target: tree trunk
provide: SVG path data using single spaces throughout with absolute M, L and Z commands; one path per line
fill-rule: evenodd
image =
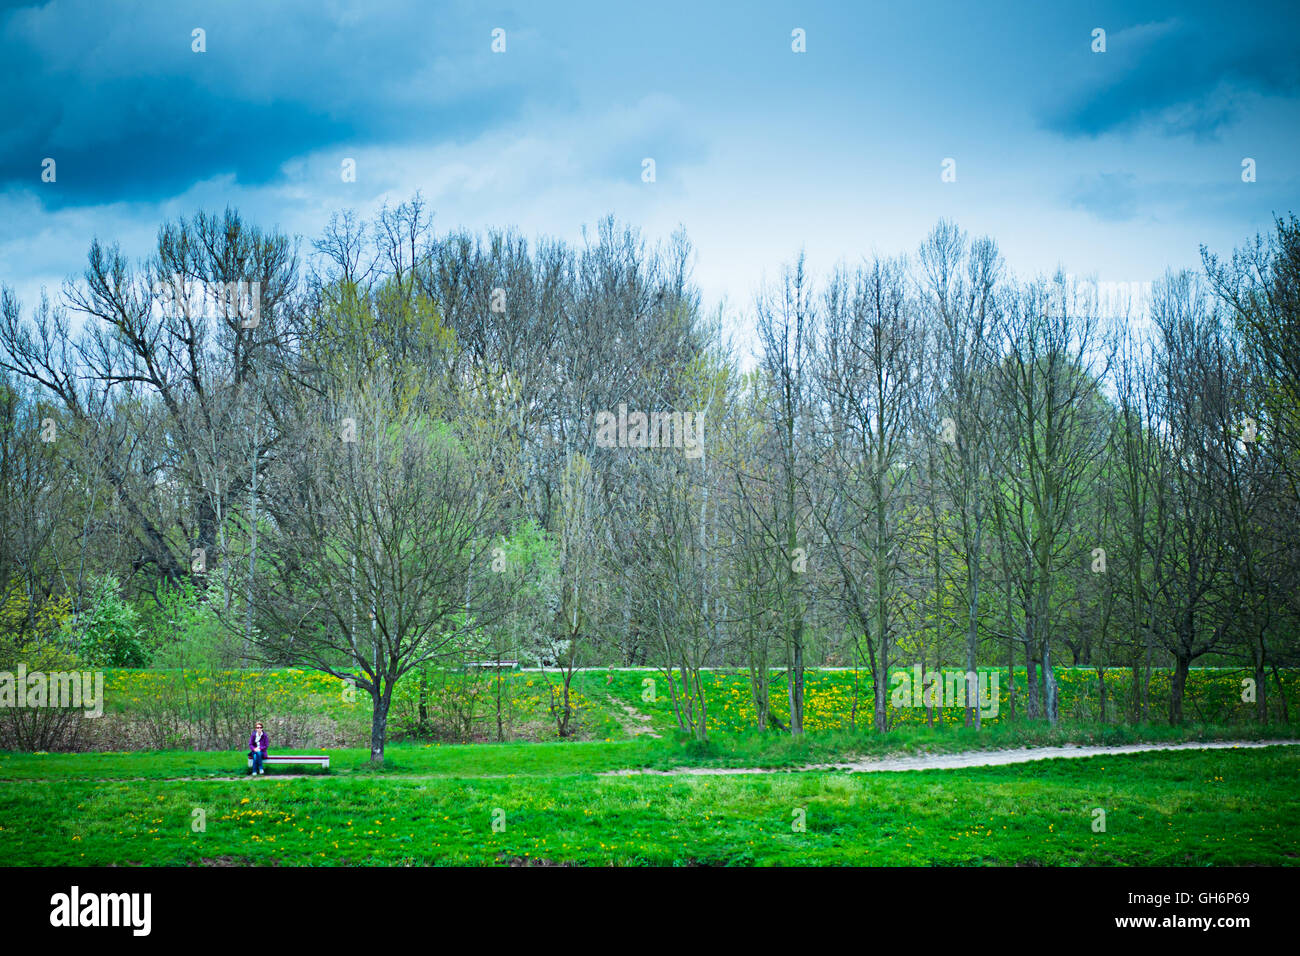
M 854 692 L 851 707 L 850 718 L 851 732 L 856 732 L 856 719 L 859 703 L 859 669 L 857 659 L 857 653 L 855 648 L 854 675 Z
M 202 549 L 211 562 L 211 556 L 216 554 L 217 527 L 218 523 L 215 505 L 206 494 L 199 497 L 197 505 L 197 547 Z M 189 579 L 201 593 L 206 590 L 206 581 L 203 573 L 195 573 L 191 563 Z M 223 562 L 226 556 L 222 555 Z
M 1041 716 L 1040 701 L 1040 692 L 1038 672 L 1031 645 L 1027 642 L 1026 647 L 1027 695 L 1027 716 L 1031 719 L 1036 719 Z
M 768 728 L 768 715 L 770 702 L 768 686 L 769 678 L 766 655 L 757 660 L 751 659 L 750 669 L 751 689 L 755 710 L 757 726 L 760 731 Z
M 422 737 L 427 736 L 429 732 L 428 703 L 428 675 L 427 668 L 422 668 L 420 672 L 418 698 L 418 714 L 417 733 Z
M 884 733 L 888 731 L 888 716 L 886 708 L 887 701 L 888 667 L 888 638 L 881 634 L 880 645 L 880 659 L 873 682 L 874 696 L 874 724 L 877 732 Z
M 1261 724 L 1268 724 L 1267 677 L 1262 661 L 1256 665 L 1254 677 L 1256 690 L 1256 702 L 1257 718 Z
M 254 592 L 258 543 L 258 454 L 259 428 L 255 419 L 252 442 L 252 463 L 248 499 L 250 545 L 246 591 L 247 609 L 243 652 L 246 658 L 254 640 L 254 609 L 256 604 Z M 225 549 L 223 545 L 223 563 Z
M 1142 711 L 1141 688 L 1141 665 L 1139 660 L 1135 659 L 1132 666 L 1131 685 L 1132 712 L 1134 721 L 1137 722 L 1141 720 Z
M 1148 629 L 1145 653 L 1145 660 L 1142 678 L 1141 690 L 1142 718 L 1145 722 L 1150 719 L 1150 685 L 1152 665 L 1153 648 Z
M 1278 685 L 1278 696 L 1281 706 L 1281 719 L 1284 724 L 1290 724 L 1289 708 L 1285 689 L 1282 682 L 1281 674 L 1275 662 L 1271 667 L 1275 680 Z
M 559 731 L 559 735 L 563 738 L 568 736 L 571 713 L 570 688 L 573 673 L 571 669 L 564 670 L 563 685 L 563 707 Z
M 884 485 L 883 450 L 878 446 L 876 453 L 876 469 L 873 481 L 874 503 L 876 511 L 875 522 L 874 563 L 876 614 L 875 628 L 880 647 L 879 664 L 874 676 L 874 724 L 877 732 L 884 733 L 888 730 L 887 691 L 891 636 L 888 618 L 888 596 L 889 576 L 887 571 L 888 549 L 887 524 L 887 505 Z
M 1008 711 L 1009 715 L 1008 720 L 1016 720 L 1015 701 L 1014 648 L 1013 639 L 1008 635 L 1007 648 L 1008 655 L 1007 659 Z
M 388 715 L 391 698 L 391 683 L 386 690 L 381 691 L 377 679 L 376 686 L 372 691 L 372 698 L 373 704 L 370 758 L 372 765 L 379 765 L 383 763 Z
M 975 517 L 975 527 L 973 547 L 968 548 L 967 560 L 968 578 L 968 611 L 966 653 L 966 664 L 967 674 L 977 674 L 978 616 L 980 577 L 980 556 L 982 544 L 982 520 L 978 506 Z M 982 726 L 978 695 L 978 680 L 976 676 L 975 688 L 967 687 L 965 725 L 980 730 Z
M 1183 705 L 1185 689 L 1190 666 L 1190 658 L 1181 654 L 1177 658 L 1171 687 L 1170 714 L 1171 723 L 1181 725 L 1183 721 Z
M 793 664 L 789 678 L 790 730 L 793 737 L 803 734 L 804 680 L 804 670 L 802 636 L 802 620 L 796 624 L 796 634 L 793 651 Z
M 1051 726 L 1056 726 L 1059 721 L 1059 693 L 1051 657 L 1050 643 L 1045 641 L 1043 646 L 1042 661 L 1046 702 L 1046 716 Z
M 498 742 L 504 742 L 503 707 L 503 703 L 502 698 L 504 690 L 504 680 L 501 674 L 501 670 L 500 659 L 498 654 L 496 681 L 496 720 L 498 736 Z
M 922 701 L 926 715 L 927 728 L 934 728 L 935 709 L 933 706 L 925 704 L 924 695 Z M 928 664 L 925 653 L 921 655 L 922 671 L 923 676 L 926 672 L 926 668 Z M 939 652 L 936 650 L 936 666 L 940 665 Z
M 977 648 L 978 630 L 977 608 L 978 582 L 972 587 L 971 603 L 966 646 L 966 666 L 967 674 L 977 674 Z M 966 696 L 965 725 L 980 730 L 982 726 L 978 695 L 978 681 L 977 676 L 974 686 L 968 686 Z

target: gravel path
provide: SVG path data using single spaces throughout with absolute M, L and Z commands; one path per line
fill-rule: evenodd
M 889 772 L 1009 765 L 1044 760 L 1174 750 L 1206 750 L 1279 746 L 1300 746 L 1300 739 L 1263 741 L 1192 742 L 1171 744 L 1147 743 L 1113 746 L 1072 745 L 883 758 L 865 758 L 856 761 L 775 768 L 678 767 L 670 770 L 632 769 L 604 771 L 595 774 L 601 776 L 666 775 L 691 776 L 730 775 L 839 771 L 856 773 Z M 107 782 L 210 782 L 249 779 L 247 773 L 236 776 L 146 778 L 0 778 L 0 783 Z M 283 774 L 275 773 L 248 782 L 257 785 L 264 782 L 303 779 L 329 780 L 338 778 L 328 774 Z M 420 781 L 458 778 L 453 774 L 395 774 L 374 778 L 386 781 Z M 496 774 L 492 778 L 505 778 L 514 775 Z
M 1069 745 L 1057 747 L 1041 747 L 1010 750 L 980 751 L 887 758 L 865 758 L 857 761 L 828 764 L 815 764 L 789 768 L 735 768 L 683 767 L 665 771 L 655 770 L 631 770 L 609 771 L 601 775 L 724 775 L 819 771 L 842 771 L 858 773 L 960 768 L 1007 765 L 1051 759 L 1091 757 L 1100 755 L 1195 749 L 1200 750 L 1300 745 L 1300 740 L 1196 742 L 1172 744 L 1148 743 L 1112 746 Z

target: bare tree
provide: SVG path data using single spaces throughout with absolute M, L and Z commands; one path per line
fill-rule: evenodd
M 1002 267 L 995 244 L 986 238 L 969 245 L 965 236 L 949 223 L 940 223 L 922 247 L 923 297 L 935 328 L 942 421 L 938 422 L 939 440 L 948 452 L 939 456 L 939 473 L 956 518 L 958 537 L 954 550 L 961 556 L 965 605 L 965 664 L 967 673 L 966 724 L 979 728 L 981 723 L 976 684 L 971 681 L 977 665 L 986 530 L 991 522 L 993 483 L 999 476 L 1002 440 L 994 406 L 1000 314 L 995 293 Z
M 1170 530 L 1171 543 L 1153 569 L 1161 623 L 1155 638 L 1175 660 L 1169 708 L 1170 722 L 1182 723 L 1186 682 L 1192 661 L 1223 648 L 1242 598 L 1241 590 L 1230 585 L 1232 556 L 1221 544 L 1230 537 L 1229 512 L 1223 508 L 1224 477 L 1231 451 L 1233 423 L 1242 413 L 1232 396 L 1237 390 L 1229 358 L 1223 316 L 1199 277 L 1186 272 L 1166 277 L 1156 288 L 1153 300 L 1153 319 L 1159 329 L 1160 413 L 1170 465 L 1167 477 L 1170 493 L 1159 502 L 1165 507 L 1155 518 Z
M 799 568 L 800 537 L 806 527 L 807 507 L 803 492 L 809 485 L 813 466 L 807 447 L 810 428 L 809 391 L 811 387 L 815 311 L 812 285 L 801 254 L 775 289 L 769 289 L 757 298 L 758 337 L 762 348 L 762 371 L 765 377 L 766 419 L 772 441 L 761 480 L 772 482 L 771 512 L 751 511 L 762 520 L 764 545 L 780 555 L 786 569 L 774 583 L 773 606 L 785 651 L 791 735 L 803 734 L 805 668 L 809 635 L 806 629 L 806 595 Z
M 1007 437 L 1009 507 L 1005 510 L 1015 541 L 1015 551 L 1025 558 L 1020 587 L 1026 599 L 1025 640 L 1030 669 L 1029 699 L 1032 716 L 1038 693 L 1034 664 L 1042 667 L 1043 711 L 1052 725 L 1059 720 L 1057 685 L 1052 661 L 1053 587 L 1061 560 L 1081 561 L 1083 556 L 1062 554 L 1070 543 L 1069 527 L 1076 507 L 1086 492 L 1086 482 L 1105 447 L 1106 423 L 1098 381 L 1106 372 L 1102 332 L 1094 301 L 1060 274 L 1050 283 L 1034 283 L 1023 287 L 1007 304 L 1006 353 L 999 368 L 999 401 Z
M 412 407 L 396 403 L 382 383 L 372 389 L 346 389 L 329 402 L 306 397 L 295 411 L 295 428 L 269 478 L 268 504 L 275 516 L 266 538 L 267 569 L 259 594 L 266 626 L 257 634 L 260 647 L 269 657 L 331 673 L 370 694 L 372 701 L 371 760 L 382 763 L 391 698 L 399 679 L 425 663 L 447 657 L 476 630 L 493 625 L 511 599 L 490 571 L 500 487 L 450 430 Z
M 928 335 L 914 303 L 908 301 L 906 266 L 902 260 L 874 260 L 851 277 L 842 270 L 833 276 L 826 293 L 818 382 L 821 413 L 827 438 L 823 463 L 835 506 L 813 510 L 829 542 L 830 557 L 839 575 L 839 593 L 853 623 L 862 633 L 874 689 L 873 723 L 879 733 L 888 730 L 887 685 L 899 616 L 899 580 L 903 559 L 900 515 L 911 487 L 913 456 L 909 446 L 916 429 L 917 397 L 922 389 Z

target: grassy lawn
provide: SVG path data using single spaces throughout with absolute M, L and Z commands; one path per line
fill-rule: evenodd
M 678 765 L 787 766 L 820 756 L 870 752 L 870 736 L 850 748 L 833 736 L 815 736 L 799 745 L 740 737 L 709 748 L 652 740 L 583 743 L 393 747 L 387 768 L 370 772 L 363 751 L 335 751 L 335 768 L 310 779 L 162 779 L 227 775 L 243 765 L 239 754 L 201 753 L 38 755 L 0 753 L 0 859 L 11 865 L 180 865 L 212 862 L 309 865 L 494 864 L 522 860 L 585 864 L 687 864 L 884 865 L 973 864 L 1113 865 L 1295 864 L 1300 861 L 1300 747 L 1112 755 L 1001 767 L 880 774 L 806 773 L 712 777 L 599 777 L 600 769 Z M 879 753 L 951 750 L 999 745 L 992 735 L 907 731 L 914 736 L 873 738 Z M 1106 832 L 1093 832 L 1094 808 L 1106 810 Z M 792 829 L 802 810 L 806 830 Z
M 718 735 L 707 744 L 645 737 L 556 743 L 390 744 L 382 770 L 371 768 L 368 749 L 298 747 L 273 753 L 327 752 L 331 758 L 330 777 L 350 775 L 480 777 L 593 773 L 622 769 L 670 769 L 680 767 L 787 768 L 848 759 L 1073 744 L 1119 745 L 1142 742 L 1175 742 L 1206 740 L 1300 739 L 1300 728 L 1289 726 L 1138 725 L 1132 726 L 1063 722 L 1054 729 L 1044 722 L 990 725 L 978 731 L 961 727 L 900 726 L 884 734 L 829 731 L 808 733 L 797 739 L 787 734 L 754 732 Z M 161 751 L 110 753 L 29 753 L 0 751 L 0 780 L 118 780 L 223 777 L 245 773 L 244 751 Z M 266 773 L 325 774 L 311 767 L 295 767 Z

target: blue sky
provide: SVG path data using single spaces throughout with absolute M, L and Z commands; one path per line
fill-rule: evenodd
M 759 283 L 804 247 L 815 272 L 874 253 L 911 252 L 941 216 L 996 240 L 1016 273 L 1065 270 L 1115 283 L 1154 279 L 1168 267 L 1194 266 L 1201 243 L 1225 252 L 1300 203 L 1300 5 L 1293 3 L 684 3 L 534 2 L 511 4 L 369 0 L 192 3 L 187 2 L 0 2 L 0 278 L 32 305 L 40 290 L 80 271 L 91 237 L 119 241 L 130 255 L 145 256 L 162 219 L 234 204 L 256 222 L 311 239 L 336 208 L 368 213 L 420 191 L 434 211 L 436 229 L 499 226 L 574 239 L 609 212 L 657 239 L 684 225 L 698 252 L 694 273 L 708 304 L 748 305 Z M 55 184 L 39 179 L 45 156 L 58 163 Z M 343 159 L 357 161 L 357 182 L 341 182 Z M 940 182 L 943 159 L 956 160 L 956 182 Z M 207 53 L 190 50 L 194 28 L 205 29 Z M 1256 161 L 1257 182 L 1241 182 L 1244 157 Z M 1106 53 L 1092 53 L 1092 30 L 1106 30 Z M 491 52 L 493 29 L 505 29 L 506 52 Z M 656 182 L 641 181 L 645 157 L 656 160 Z M 790 49 L 795 27 L 806 32 L 806 53 Z

